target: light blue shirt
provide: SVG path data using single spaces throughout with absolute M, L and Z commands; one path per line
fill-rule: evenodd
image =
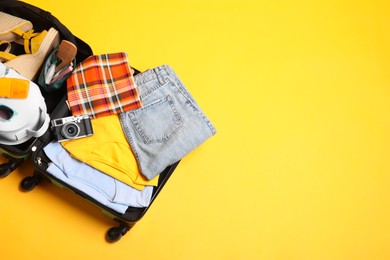
M 59 179 L 90 196 L 101 203 L 115 210 L 120 213 L 124 213 L 128 206 L 137 207 L 147 207 L 150 203 L 153 190 L 153 186 L 147 186 L 141 191 L 133 188 L 94 168 L 71 157 L 67 151 L 57 142 L 50 142 L 44 149 L 45 153 L 52 162 L 47 170 L 51 174 Z

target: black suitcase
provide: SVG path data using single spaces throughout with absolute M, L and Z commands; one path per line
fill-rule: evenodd
M 76 57 L 76 62 L 78 63 L 94 53 L 88 44 L 72 34 L 70 30 L 68 29 L 55 17 L 51 13 L 21 1 L 7 0 L 0 0 L 0 11 L 31 21 L 33 23 L 35 32 L 36 31 L 48 30 L 52 26 L 59 32 L 61 40 L 67 40 L 73 43 L 78 49 Z M 8 175 L 22 163 L 23 161 L 31 156 L 31 150 L 36 140 L 37 139 L 33 138 L 23 143 L 14 146 L 8 145 L 0 145 L 0 154 L 9 159 L 7 162 L 0 165 L 0 178 Z M 55 92 L 47 93 L 43 91 L 42 92 L 47 108 L 47 112 L 50 114 L 59 102 L 66 94 L 66 90 L 64 89 Z
M 97 206 L 107 215 L 120 225 L 110 228 L 106 234 L 107 241 L 112 242 L 117 241 L 133 227 L 135 223 L 139 221 L 147 211 L 172 174 L 179 162 L 179 161 L 167 167 L 164 171 L 160 173 L 158 184 L 153 190 L 150 204 L 146 207 L 141 208 L 133 207 L 128 207 L 124 214 L 119 213 L 97 201 L 92 197 L 70 185 L 62 181 L 46 171 L 50 161 L 44 153 L 43 148 L 55 138 L 49 128 L 43 135 L 16 146 L 0 145 L 0 154 L 10 158 L 8 163 L 0 164 L 0 177 L 5 177 L 27 158 L 31 157 L 34 167 L 34 174 L 23 179 L 20 184 L 20 188 L 24 191 L 30 191 L 36 187 L 40 181 L 45 179 L 61 188 L 65 188 Z M 28 4 L 18 1 L 7 0 L 5 1 L 0 0 L 0 11 L 26 19 L 31 21 L 38 30 L 48 29 L 48 27 L 55 27 L 60 33 L 61 39 L 65 39 L 75 44 L 78 48 L 78 52 L 75 61 L 79 62 L 92 55 L 92 51 L 88 44 L 87 44 L 75 36 L 63 25 L 54 17 L 50 13 Z M 72 115 L 66 103 L 66 87 L 61 90 L 55 93 L 43 93 L 51 120 L 56 119 Z M 139 71 L 133 68 L 136 75 Z

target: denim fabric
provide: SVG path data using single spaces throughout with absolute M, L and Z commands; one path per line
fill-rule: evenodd
M 49 168 L 48 172 L 67 183 L 89 195 L 105 205 L 112 208 L 117 211 L 122 213 L 126 210 L 128 206 L 137 207 L 147 207 L 150 203 L 153 190 L 153 186 L 145 186 L 142 191 L 133 188 L 96 169 L 73 158 L 70 155 L 58 142 L 52 142 L 44 147 L 44 151 L 53 163 Z
M 149 179 L 153 178 L 161 172 L 168 166 L 178 161 L 205 141 L 210 137 L 216 133 L 215 128 L 205 115 L 189 92 L 173 70 L 167 65 L 163 65 L 139 74 L 134 77 L 143 106 L 141 108 L 125 112 L 120 114 L 121 124 L 127 139 L 134 153 L 140 168 L 141 173 Z

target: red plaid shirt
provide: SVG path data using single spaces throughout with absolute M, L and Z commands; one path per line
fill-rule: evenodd
M 68 102 L 73 116 L 88 114 L 94 118 L 108 115 L 121 113 L 130 110 L 138 108 L 142 106 L 136 86 L 130 68 L 128 61 L 127 53 L 115 53 L 88 57 L 76 67 L 72 74 L 67 80 L 67 86 Z

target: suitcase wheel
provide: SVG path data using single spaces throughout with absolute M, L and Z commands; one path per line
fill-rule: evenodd
M 35 175 L 24 178 L 21 182 L 20 185 L 20 186 L 23 191 L 30 191 L 34 189 L 39 183 L 40 182 L 40 178 L 36 175 Z
M 1 164 L 0 167 L 0 178 L 4 178 L 9 175 L 12 171 L 13 170 L 9 167 L 8 163 L 4 163 L 6 164 Z
M 122 237 L 124 235 L 129 231 L 131 227 L 128 225 L 122 223 L 121 222 L 119 227 L 113 227 L 108 230 L 106 234 L 106 238 L 108 242 L 115 242 L 119 241 Z
M 3 178 L 7 176 L 20 165 L 23 161 L 23 159 L 20 159 L 10 158 L 8 162 L 0 165 L 0 178 Z

